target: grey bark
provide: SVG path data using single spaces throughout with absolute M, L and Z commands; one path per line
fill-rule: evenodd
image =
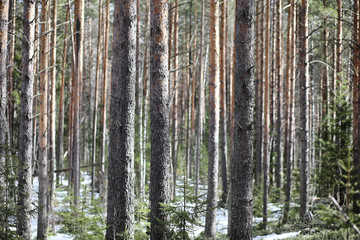
M 112 78 L 111 89 L 110 112 L 111 117 L 110 124 L 109 160 L 108 185 L 108 207 L 106 239 L 133 239 L 134 229 L 134 133 L 135 103 L 136 65 L 135 59 L 136 53 L 136 0 L 124 1 L 126 0 L 115 0 L 113 43 Z
M 23 31 L 24 35 L 22 43 L 22 66 L 21 85 L 22 89 L 21 100 L 20 123 L 19 160 L 19 172 L 18 185 L 19 187 L 18 192 L 19 196 L 18 207 L 18 216 L 17 231 L 18 235 L 26 240 L 30 240 L 31 232 L 30 218 L 31 204 L 31 186 L 32 164 L 32 149 L 33 120 L 32 116 L 33 106 L 33 95 L 34 73 L 34 61 L 35 57 L 34 52 L 35 26 L 35 1 L 27 0 L 24 3 L 24 10 Z
M 169 104 L 168 79 L 169 75 L 168 68 L 168 33 L 167 29 L 168 23 L 168 4 L 167 0 L 150 0 L 151 12 L 151 27 L 150 64 L 150 106 L 151 128 L 151 158 L 150 181 L 150 194 L 151 210 L 150 214 L 151 228 L 151 240 L 163 240 L 167 239 L 165 230 L 162 223 L 167 220 L 167 216 L 166 212 L 162 210 L 161 204 L 165 204 L 169 202 L 169 174 L 170 152 L 169 121 Z
M 218 173 L 219 151 L 219 127 L 220 103 L 219 98 L 220 94 L 219 69 L 219 17 L 218 3 L 214 0 L 210 0 L 210 33 L 209 80 L 209 128 L 208 151 L 208 181 L 207 202 L 207 206 L 205 224 L 205 236 L 211 238 L 215 238 L 216 234 L 216 218 L 217 196 Z
M 309 170 L 308 165 L 309 165 L 308 160 L 308 102 L 307 100 L 308 96 L 307 92 L 308 78 L 308 45 L 308 4 L 307 0 L 303 0 L 300 9 L 300 39 L 299 62 L 299 68 L 300 72 L 299 79 L 299 84 L 300 88 L 299 92 L 300 116 L 300 130 L 299 130 L 301 150 L 300 155 L 301 159 L 300 168 L 300 218 L 303 219 L 307 211 L 308 190 L 308 186 L 309 182 L 308 175 Z
M 247 240 L 252 239 L 252 205 L 253 197 L 252 193 L 253 143 L 254 131 L 253 129 L 254 121 L 253 117 L 254 113 L 254 100 L 255 95 L 254 80 L 254 71 L 253 73 L 254 61 L 255 27 L 254 22 L 255 16 L 254 1 L 248 0 L 236 0 L 236 17 L 235 22 L 236 26 L 235 37 L 235 86 L 234 105 L 234 151 L 231 166 L 231 186 L 232 194 L 230 239 L 234 240 L 239 239 Z

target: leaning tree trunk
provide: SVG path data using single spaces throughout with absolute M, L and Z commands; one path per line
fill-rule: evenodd
M 5 167 L 6 143 L 7 121 L 6 117 L 7 101 L 7 67 L 6 63 L 7 55 L 8 24 L 8 18 L 9 0 L 4 0 L 0 2 L 0 64 L 0 167 L 3 168 Z M 0 202 L 3 202 L 4 198 L 4 194 L 5 188 L 4 190 L 5 182 L 4 177 L 1 173 L 0 178 Z
M 167 214 L 162 208 L 162 204 L 167 204 L 169 201 L 169 171 L 170 149 L 169 126 L 169 104 L 168 79 L 169 75 L 168 68 L 168 33 L 167 29 L 168 23 L 168 4 L 167 0 L 150 0 L 151 12 L 151 32 L 150 61 L 150 77 L 151 81 L 150 92 L 151 140 L 151 158 L 150 181 L 150 194 L 151 210 L 150 214 L 151 228 L 151 240 L 163 240 L 167 239 L 166 234 L 166 229 L 163 228 L 163 222 L 167 220 Z
M 308 189 L 309 180 L 308 177 L 308 136 L 308 125 L 307 121 L 308 115 L 307 106 L 308 106 L 307 102 L 308 94 L 307 96 L 308 74 L 308 37 L 307 39 L 308 31 L 308 4 L 307 0 L 303 0 L 300 9 L 300 39 L 299 62 L 299 69 L 300 73 L 299 78 L 300 89 L 299 91 L 300 117 L 300 130 L 299 130 L 301 150 L 300 155 L 301 159 L 300 170 L 300 217 L 302 221 L 307 211 Z
M 109 158 L 108 188 L 108 206 L 107 225 L 109 226 L 106 232 L 106 240 L 117 239 L 119 235 L 124 235 L 123 239 L 133 239 L 134 225 L 134 131 L 135 103 L 136 63 L 134 59 L 136 51 L 136 0 L 125 1 L 123 0 L 115 0 L 114 25 L 114 32 L 112 72 L 110 111 L 111 116 L 110 129 Z
M 253 148 L 254 102 L 255 98 L 254 77 L 254 58 L 255 30 L 254 22 L 255 16 L 254 1 L 248 0 L 236 0 L 236 15 L 235 22 L 236 26 L 235 35 L 235 69 L 234 122 L 234 148 L 233 157 L 231 165 L 231 186 L 232 194 L 230 239 L 233 240 L 239 239 L 248 240 L 252 239 L 252 203 L 253 199 L 252 192 Z
M 216 234 L 216 217 L 217 195 L 218 169 L 218 163 L 219 153 L 218 149 L 219 141 L 219 87 L 220 89 L 219 80 L 219 18 L 218 3 L 214 0 L 210 0 L 210 51 L 209 74 L 209 130 L 208 153 L 208 181 L 207 202 L 207 206 L 205 226 L 205 235 L 210 238 L 215 238 Z
M 48 114 L 47 116 L 48 109 L 47 105 L 48 101 L 48 69 L 49 65 L 48 60 L 48 50 L 49 52 L 48 36 L 47 34 L 49 29 L 48 24 L 48 17 L 49 7 L 48 0 L 43 0 L 41 10 L 41 28 L 40 51 L 40 82 L 39 87 L 40 95 L 39 108 L 40 112 L 39 121 L 39 157 L 38 161 L 39 183 L 38 206 L 39 204 L 38 215 L 38 220 L 37 239 L 47 239 L 48 216 L 47 207 L 48 185 L 48 170 L 47 163 L 48 159 L 47 148 Z
M 31 208 L 31 191 L 32 159 L 33 141 L 32 137 L 33 131 L 33 95 L 34 73 L 34 65 L 35 53 L 34 49 L 35 31 L 35 2 L 27 0 L 24 3 L 24 9 L 23 32 L 24 35 L 22 43 L 22 72 L 21 85 L 22 89 L 21 100 L 20 123 L 19 162 L 19 174 L 18 185 L 19 187 L 18 192 L 19 196 L 18 209 L 18 216 L 17 231 L 18 235 L 26 240 L 30 240 L 31 234 L 30 214 Z

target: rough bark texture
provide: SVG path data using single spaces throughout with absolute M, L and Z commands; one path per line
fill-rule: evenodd
M 2 169 L 5 165 L 6 145 L 7 121 L 6 115 L 7 101 L 7 67 L 6 62 L 8 50 L 7 48 L 8 30 L 8 17 L 9 1 L 5 0 L 0 2 L 0 166 Z M 3 186 L 5 186 L 4 181 L 4 177 L 0 174 L 0 200 L 3 200 L 4 192 Z
M 217 195 L 218 171 L 219 153 L 218 149 L 219 145 L 219 95 L 220 91 L 219 72 L 219 18 L 218 3 L 214 0 L 210 0 L 210 45 L 209 68 L 209 128 L 208 151 L 208 181 L 207 202 L 207 206 L 205 228 L 205 235 L 211 238 L 215 238 L 216 234 L 216 217 Z
M 300 71 L 299 80 L 300 88 L 299 92 L 300 116 L 300 128 L 299 132 L 301 149 L 300 154 L 301 159 L 300 170 L 300 218 L 303 219 L 307 211 L 308 190 L 308 186 L 309 182 L 308 175 L 309 170 L 308 167 L 308 121 L 308 113 L 307 109 L 308 103 L 307 99 L 308 97 L 307 91 L 308 79 L 308 53 L 307 55 L 308 47 L 308 40 L 307 36 L 308 32 L 308 4 L 307 0 L 303 0 L 300 9 L 300 39 L 299 62 L 299 73 Z
M 8 101 L 8 123 L 9 129 L 8 127 L 9 141 L 11 146 L 13 146 L 13 135 L 12 131 L 13 127 L 13 102 L 12 95 L 14 80 L 14 67 L 15 47 L 15 43 L 16 41 L 15 34 L 8 34 L 8 77 L 7 81 L 8 97 L 7 95 Z M 9 3 L 8 27 L 8 31 L 9 33 L 13 33 L 15 32 L 16 22 L 16 0 L 10 0 Z
M 221 3 L 221 28 L 220 32 L 224 34 L 220 34 L 220 69 L 222 69 L 220 76 L 220 108 L 221 114 L 220 112 L 221 141 L 220 145 L 221 151 L 221 168 L 222 190 L 222 194 L 221 198 L 222 204 L 225 204 L 226 202 L 228 192 L 227 181 L 227 132 L 226 109 L 226 73 L 225 69 L 226 67 L 225 50 L 227 46 L 225 42 L 226 29 L 225 14 L 227 1 L 225 0 Z
M 150 181 L 150 194 L 151 210 L 150 214 L 151 228 L 151 240 L 162 240 L 166 239 L 166 231 L 161 223 L 167 220 L 167 216 L 166 212 L 162 210 L 161 204 L 165 204 L 169 202 L 169 170 L 170 150 L 169 127 L 169 108 L 168 101 L 169 97 L 168 86 L 168 79 L 169 75 L 168 68 L 168 32 L 167 28 L 168 24 L 168 5 L 167 0 L 150 0 L 151 12 L 151 32 L 150 37 L 151 41 L 150 50 L 150 78 L 151 82 L 150 91 L 151 142 L 151 158 Z
M 34 61 L 35 57 L 34 52 L 35 26 L 35 1 L 27 0 L 24 3 L 24 10 L 23 31 L 24 35 L 22 43 L 22 58 L 21 99 L 20 124 L 19 161 L 19 187 L 18 216 L 17 231 L 18 235 L 26 240 L 29 240 L 31 235 L 30 215 L 31 207 L 31 186 L 32 164 L 32 152 L 33 148 L 32 144 L 33 124 L 33 120 L 32 116 L 33 112 L 33 95 L 34 73 Z
M 106 239 L 133 239 L 134 229 L 134 133 L 136 66 L 135 58 L 136 52 L 136 0 L 124 1 L 126 0 L 115 0 L 114 25 L 114 33 L 112 69 L 111 97 L 110 104 L 110 115 L 111 113 L 110 128 L 109 159 L 108 192 L 108 211 L 107 220 L 108 228 L 106 234 Z
M 39 153 L 38 166 L 39 178 L 38 213 L 38 220 L 37 239 L 46 239 L 47 237 L 48 218 L 47 207 L 48 185 L 48 170 L 47 166 L 48 156 L 47 142 L 48 120 L 48 71 L 49 64 L 48 59 L 49 59 L 48 55 L 49 47 L 48 41 L 48 37 L 47 33 L 49 29 L 48 24 L 48 17 L 49 7 L 48 0 L 43 0 L 41 10 L 41 29 L 40 50 L 40 80 L 39 89 L 40 93 L 39 108 L 40 112 L 39 121 Z
M 252 204 L 253 200 L 252 189 L 253 147 L 253 141 L 254 133 L 253 129 L 254 121 L 253 117 L 254 113 L 254 100 L 255 95 L 254 80 L 254 74 L 253 70 L 254 64 L 255 26 L 254 27 L 255 14 L 254 1 L 248 0 L 236 0 L 236 14 L 235 23 L 236 27 L 235 34 L 235 64 L 234 68 L 235 72 L 234 119 L 234 151 L 231 166 L 231 184 L 232 194 L 230 239 L 235 240 L 240 239 L 247 240 L 252 239 Z
M 270 82 L 269 84 L 270 72 L 270 14 L 270 0 L 266 0 L 266 17 L 265 40 L 265 69 L 264 76 L 265 74 L 264 91 L 264 133 L 263 156 L 263 227 L 266 228 L 267 224 L 267 209 L 269 181 L 269 162 L 270 158 L 269 153 L 269 90 Z

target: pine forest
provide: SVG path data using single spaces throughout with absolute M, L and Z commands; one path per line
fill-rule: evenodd
M 0 0 L 0 239 L 9 240 L 116 240 L 200 240 L 204 239 L 237 240 L 307 239 L 314 240 L 360 239 L 360 0 L 62 0 Z

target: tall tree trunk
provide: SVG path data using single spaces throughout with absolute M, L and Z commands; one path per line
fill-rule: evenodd
M 353 37 L 354 41 L 354 51 L 353 60 L 354 64 L 353 87 L 353 146 L 354 144 L 353 152 L 353 156 L 354 166 L 358 166 L 359 166 L 360 162 L 360 146 L 359 131 L 360 125 L 359 127 L 360 121 L 360 96 L 359 92 L 360 84 L 359 78 L 360 64 L 360 42 L 359 17 L 360 1 L 356 0 L 354 2 L 354 33 Z M 355 214 L 360 212 L 360 207 L 358 202 L 360 199 L 360 194 L 358 193 L 353 195 L 354 209 Z M 354 173 L 356 181 L 360 181 L 360 168 L 357 167 Z M 356 185 L 358 190 L 360 189 L 360 185 Z
M 48 169 L 47 165 L 48 157 L 47 149 L 48 113 L 48 66 L 49 68 L 48 56 L 49 46 L 47 33 L 49 29 L 48 22 L 48 17 L 49 7 L 48 0 L 43 0 L 41 8 L 41 28 L 40 51 L 40 82 L 39 86 L 40 96 L 39 106 L 40 110 L 39 129 L 39 157 L 38 161 L 39 183 L 38 206 L 39 204 L 38 215 L 38 220 L 37 239 L 47 239 L 48 215 L 47 208 L 48 186 Z
M 214 0 L 210 0 L 210 51 L 209 74 L 209 129 L 208 152 L 208 181 L 207 202 L 207 206 L 205 228 L 205 235 L 211 238 L 215 238 L 216 234 L 216 217 L 217 195 L 218 169 L 218 164 L 219 154 L 218 150 L 219 140 L 219 104 L 220 106 L 219 97 L 220 90 L 219 77 L 219 14 L 218 3 Z
M 203 92 L 204 66 L 203 52 L 204 40 L 205 28 L 204 24 L 205 10 L 205 0 L 202 0 L 201 21 L 201 26 L 200 47 L 200 51 L 199 55 L 200 61 L 199 59 L 200 65 L 200 69 L 199 86 L 198 90 L 199 94 L 198 106 L 197 117 L 197 131 L 196 136 L 197 134 L 196 152 L 195 175 L 195 195 L 198 196 L 199 192 L 199 169 L 200 165 L 201 149 L 201 138 L 202 128 L 201 130 L 202 122 L 202 106 L 204 91 Z
M 103 102 L 102 107 L 102 147 L 101 160 L 100 165 L 101 163 L 100 172 L 100 186 L 104 185 L 105 164 L 106 144 L 106 125 L 107 113 L 106 109 L 107 103 L 107 94 L 108 72 L 107 70 L 108 66 L 109 36 L 109 20 L 110 22 L 109 5 L 110 4 L 109 0 L 106 0 L 106 10 L 105 27 L 104 54 L 103 71 L 102 102 Z M 104 189 L 104 187 L 100 187 L 100 192 L 103 197 L 104 192 L 103 194 L 102 190 Z
M 112 72 L 112 82 L 111 87 L 112 97 L 110 103 L 111 120 L 110 125 L 109 162 L 108 189 L 108 215 L 107 220 L 108 228 L 106 234 L 106 240 L 116 239 L 123 234 L 125 239 L 133 239 L 134 223 L 134 136 L 135 101 L 136 67 L 134 59 L 136 52 L 136 0 L 127 1 L 121 0 L 115 1 L 114 24 L 114 34 Z
M 178 39 L 179 35 L 178 24 L 179 17 L 178 10 L 178 1 L 176 0 L 175 4 L 174 15 L 174 49 L 173 56 L 174 54 L 173 67 L 174 70 L 173 75 L 173 82 L 171 95 L 173 100 L 172 107 L 172 141 L 171 148 L 172 164 L 173 178 L 172 195 L 174 199 L 176 194 L 175 188 L 176 184 L 177 166 L 177 149 L 179 144 L 178 133 L 178 105 L 178 91 L 179 93 L 178 86 L 179 86 L 178 81 L 178 71 L 176 71 L 178 67 Z
M 65 95 L 64 97 L 65 91 L 65 86 L 66 64 L 67 46 L 68 28 L 68 24 L 65 24 L 64 44 L 63 49 L 62 69 L 61 78 L 60 94 L 59 109 L 58 127 L 56 153 L 56 160 L 57 158 L 56 167 L 57 169 L 61 169 L 63 168 L 64 156 L 64 103 Z M 66 22 L 68 22 L 70 17 L 70 12 L 68 7 L 67 6 L 66 15 Z M 58 178 L 59 174 L 57 174 L 57 185 L 58 183 Z
M 101 43 L 102 36 L 101 31 L 103 27 L 102 24 L 102 0 L 99 0 L 98 24 L 98 34 L 97 49 L 96 70 L 95 88 L 94 105 L 93 119 L 92 134 L 92 172 L 91 170 L 92 176 L 92 192 L 96 191 L 95 190 L 95 170 L 96 154 L 97 144 L 96 146 L 97 130 L 97 122 L 99 94 L 100 75 L 101 67 L 100 68 L 102 41 Z
M 223 34 L 220 34 L 220 69 L 224 69 L 220 73 L 220 107 L 221 115 L 220 113 L 221 139 L 220 147 L 221 149 L 221 168 L 222 190 L 222 194 L 221 198 L 222 204 L 226 203 L 228 191 L 227 186 L 227 132 L 226 109 L 226 73 L 225 69 L 226 67 L 225 50 L 227 46 L 225 41 L 226 29 L 225 14 L 226 16 L 226 7 L 227 1 L 225 0 L 221 4 L 221 21 L 220 32 Z
M 72 149 L 73 173 L 74 181 L 73 179 L 74 187 L 74 204 L 77 205 L 77 198 L 79 197 L 80 189 L 80 106 L 81 86 L 82 80 L 83 58 L 83 0 L 75 0 L 75 8 L 74 15 L 75 13 L 74 36 L 74 42 L 75 46 L 74 53 L 74 65 L 73 86 L 72 91 L 74 101 L 73 104 L 73 126 Z
M 300 217 L 302 220 L 307 212 L 308 188 L 309 179 L 308 178 L 308 125 L 307 121 L 308 117 L 308 113 L 307 109 L 308 104 L 307 100 L 308 96 L 307 94 L 308 76 L 308 37 L 307 39 L 308 31 L 308 4 L 307 0 L 302 0 L 300 11 L 300 34 L 299 69 L 300 73 L 299 78 L 300 88 L 299 92 L 300 100 L 299 98 L 300 110 L 300 141 L 301 149 L 300 156 L 301 154 L 300 177 Z
M 18 192 L 19 196 L 18 209 L 18 216 L 17 231 L 18 235 L 26 240 L 30 240 L 31 234 L 30 214 L 31 208 L 31 192 L 32 158 L 33 145 L 32 141 L 33 127 L 33 95 L 34 73 L 34 65 L 35 53 L 34 49 L 35 31 L 35 2 L 26 0 L 24 3 L 24 12 L 23 31 L 24 35 L 22 43 L 22 74 L 21 85 L 22 89 L 21 100 L 20 125 L 19 164 L 19 187 Z
M 231 185 L 232 193 L 230 240 L 241 239 L 247 240 L 252 239 L 252 203 L 253 199 L 252 192 L 253 148 L 253 143 L 254 131 L 253 129 L 254 121 L 253 117 L 254 113 L 255 88 L 254 87 L 254 60 L 255 28 L 254 24 L 255 16 L 255 5 L 254 1 L 248 0 L 236 0 L 236 17 L 235 23 L 236 27 L 235 34 L 235 64 L 234 68 L 235 72 L 234 121 L 234 148 L 233 157 L 231 165 Z
M 265 39 L 265 80 L 264 87 L 265 85 L 264 98 L 264 134 L 263 157 L 263 226 L 266 230 L 267 224 L 267 207 L 268 199 L 269 177 L 269 93 L 270 61 L 270 20 L 270 0 L 266 0 L 266 16 Z
M 6 115 L 7 103 L 7 60 L 6 62 L 8 51 L 7 47 L 8 33 L 8 18 L 9 0 L 5 0 L 0 2 L 0 45 L 0 105 L 0 164 L 1 167 L 5 166 L 6 157 L 6 149 L 7 141 L 6 143 L 7 123 L 7 119 Z M 5 180 L 3 176 L 4 175 L 0 175 L 0 201 L 3 202 L 5 193 L 4 195 L 5 190 L 4 188 L 5 184 Z
M 151 89 L 150 98 L 151 134 L 151 159 L 150 182 L 150 194 L 151 210 L 150 214 L 151 228 L 151 240 L 163 240 L 167 239 L 166 234 L 166 229 L 163 228 L 163 222 L 167 220 L 167 214 L 162 208 L 162 204 L 167 204 L 169 201 L 169 172 L 170 150 L 169 123 L 169 106 L 168 101 L 169 97 L 168 86 L 168 78 L 169 74 L 168 69 L 168 33 L 167 29 L 168 23 L 168 4 L 166 0 L 150 0 L 151 12 L 151 22 L 150 69 Z
M 56 53 L 57 21 L 57 0 L 53 0 L 52 3 L 53 7 L 52 12 L 52 30 L 50 48 L 50 68 L 51 93 L 50 112 L 50 136 L 49 140 L 50 145 L 49 168 L 49 182 L 48 211 L 51 219 L 50 222 L 53 229 L 54 227 L 54 217 L 52 212 L 54 184 L 54 172 L 56 153 L 56 141 L 55 143 L 56 135 Z
M 282 103 L 281 94 L 281 87 L 283 70 L 282 69 L 282 0 L 278 0 L 276 4 L 277 20 L 277 32 L 276 49 L 276 70 L 277 92 L 277 97 L 276 101 L 277 107 L 276 133 L 276 154 L 277 158 L 276 163 L 276 186 L 279 190 L 281 188 L 282 180 L 282 148 L 281 144 L 282 136 L 282 118 L 281 120 L 282 112 L 282 108 L 281 101 Z
M 8 72 L 8 80 L 7 78 L 8 84 L 7 83 L 8 93 L 8 121 L 9 129 L 8 127 L 9 141 L 11 146 L 13 146 L 13 135 L 12 131 L 13 125 L 13 104 L 12 95 L 14 80 L 14 67 L 15 61 L 14 63 L 15 51 L 15 44 L 16 40 L 15 36 L 16 28 L 16 0 L 10 0 L 9 3 L 9 8 L 8 21 L 9 23 L 8 28 L 8 32 L 12 33 L 13 34 L 8 34 L 8 65 L 9 63 Z

